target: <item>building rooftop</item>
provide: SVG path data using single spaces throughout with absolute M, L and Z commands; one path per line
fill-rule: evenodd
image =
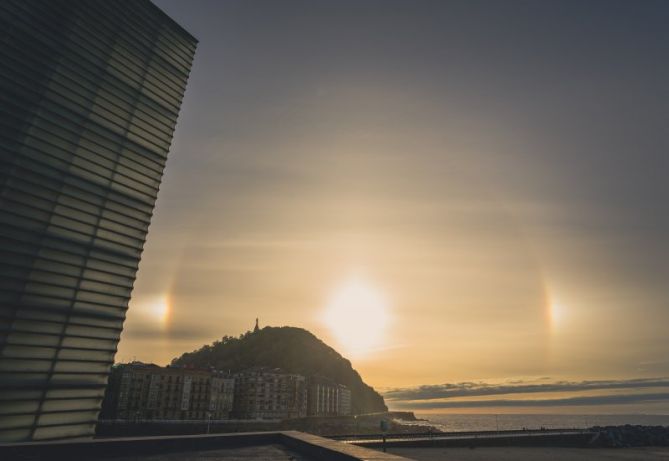
M 227 461 L 247 461 L 251 459 L 274 461 L 286 461 L 290 460 L 299 461 L 305 461 L 315 459 L 313 458 L 304 456 L 295 451 L 291 450 L 280 444 L 274 444 L 227 448 L 208 450 L 196 450 L 184 452 L 169 452 L 144 456 L 140 458 L 143 461 L 212 461 L 220 459 Z M 108 461 L 136 461 L 138 458 L 134 455 L 124 455 L 119 457 L 107 458 Z
M 295 431 L 282 432 L 254 432 L 229 434 L 120 438 L 74 441 L 34 442 L 0 445 L 0 459 L 18 459 L 25 460 L 60 459 L 93 460 L 104 459 L 112 461 L 199 461 L 264 459 L 269 460 L 293 460 L 297 461 L 316 460 L 350 461 L 355 460 L 380 461 L 399 461 L 409 459 L 403 457 L 340 442 L 313 435 Z

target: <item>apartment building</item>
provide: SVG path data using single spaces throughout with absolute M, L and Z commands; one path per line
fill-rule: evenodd
M 118 365 L 113 368 L 103 406 L 101 419 L 146 420 L 213 420 L 228 419 L 233 408 L 234 390 L 234 377 L 222 373 L 208 370 L 174 367 L 160 367 L 156 365 L 135 362 L 128 364 Z
M 234 417 L 241 419 L 285 419 L 303 417 L 307 415 L 307 389 L 305 377 L 297 374 L 287 373 L 277 368 L 269 368 L 258 367 L 245 370 L 236 374 L 235 379 Z

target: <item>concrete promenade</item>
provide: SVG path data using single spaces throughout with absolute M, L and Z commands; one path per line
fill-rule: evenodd
M 382 434 L 354 436 L 347 436 L 335 437 L 336 439 L 345 443 L 376 449 L 387 447 L 417 448 L 422 447 L 472 447 L 495 446 L 586 447 L 597 437 L 597 433 L 584 430 L 560 429 L 558 430 L 529 430 L 525 431 L 473 432 L 394 434 L 387 435 L 384 444 Z
M 434 447 L 432 448 L 390 448 L 388 452 L 418 461 L 665 461 L 669 460 L 669 447 L 608 448 L 580 448 L 558 447 L 479 447 L 474 449 L 465 447 Z

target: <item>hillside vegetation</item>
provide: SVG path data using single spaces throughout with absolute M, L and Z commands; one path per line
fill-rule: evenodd
M 352 408 L 354 414 L 360 414 L 387 411 L 383 398 L 371 387 L 364 383 L 357 371 L 353 369 L 350 362 L 307 330 L 293 327 L 266 327 L 254 332 L 247 332 L 238 338 L 226 336 L 210 345 L 206 345 L 195 351 L 186 353 L 172 361 L 172 365 L 185 366 L 208 367 L 235 372 L 254 366 L 276 367 L 288 372 L 309 376 L 319 374 L 349 387 L 352 394 Z

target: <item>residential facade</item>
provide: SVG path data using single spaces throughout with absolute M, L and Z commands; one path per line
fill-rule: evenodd
M 346 386 L 342 384 L 338 384 L 338 416 L 346 416 L 351 415 L 352 411 L 352 394 L 350 389 Z
M 234 377 L 219 372 L 181 367 L 160 367 L 152 364 L 134 363 L 119 365 L 113 368 L 106 394 L 101 415 L 102 419 L 119 420 L 215 420 L 228 419 L 233 408 L 234 388 Z
M 92 437 L 122 327 L 196 46 L 196 40 L 148 0 L 113 2 L 98 0 L 5 0 L 0 3 L 0 101 L 0 269 L 2 276 L 0 299 L 0 443 Z
M 235 394 L 233 415 L 240 419 L 286 419 L 303 417 L 307 415 L 307 393 L 306 378 L 300 375 L 288 373 L 276 368 L 265 368 L 259 367 L 242 371 L 235 375 Z
M 152 421 L 248 419 L 281 420 L 308 416 L 319 417 L 351 415 L 351 392 L 348 387 L 321 376 L 306 378 L 300 374 L 288 373 L 278 368 L 254 367 L 232 375 L 211 369 L 200 369 L 185 367 L 160 367 L 156 365 L 134 362 L 113 366 L 100 417 L 106 420 Z
M 351 411 L 351 392 L 345 385 L 339 384 L 332 380 L 321 376 L 313 376 L 309 379 L 308 388 L 308 403 L 307 414 L 310 416 L 337 416 L 350 415 Z

